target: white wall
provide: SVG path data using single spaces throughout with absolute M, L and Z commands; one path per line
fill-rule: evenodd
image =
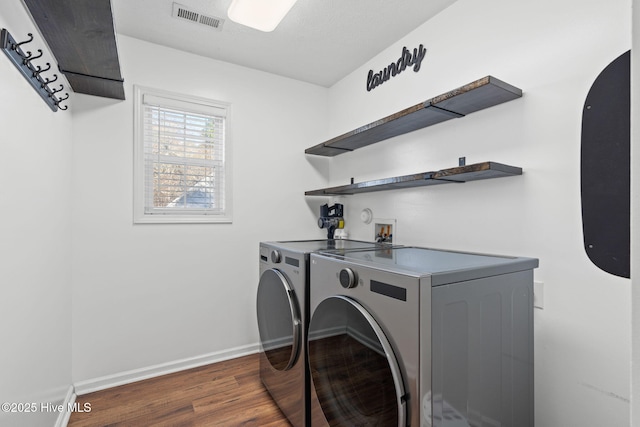
M 609 2 L 572 0 L 527 2 L 461 0 L 327 91 L 313 86 L 121 37 L 118 44 L 128 100 L 121 102 L 74 94 L 73 113 L 52 113 L 6 59 L 0 59 L 0 123 L 3 129 L 0 175 L 5 183 L 0 200 L 0 260 L 3 276 L 0 321 L 5 326 L 0 361 L 0 402 L 61 400 L 72 378 L 77 382 L 183 359 L 254 348 L 257 338 L 254 308 L 258 241 L 323 237 L 314 224 L 321 198 L 303 198 L 304 190 L 324 187 L 330 164 L 332 184 L 449 167 L 466 155 L 469 163 L 491 160 L 524 167 L 525 174 L 520 177 L 343 198 L 351 238 L 371 238 L 371 229 L 358 222 L 361 208 L 371 207 L 375 217 L 398 218 L 398 243 L 540 257 L 536 278 L 545 284 L 545 310 L 536 310 L 536 426 L 629 426 L 631 319 L 630 282 L 605 274 L 590 264 L 581 246 L 579 183 L 580 111 L 590 84 L 604 66 L 631 46 L 629 0 Z M 132 225 L 133 87 L 133 83 L 232 102 L 234 169 L 234 223 L 230 225 Z M 304 148 L 490 73 L 525 90 L 524 98 L 328 160 L 303 156 Z M 411 48 L 422 42 L 429 50 L 420 73 L 406 72 L 367 94 L 364 81 L 369 68 L 380 69 L 398 56 L 404 44 Z M 0 6 L 0 25 L 21 36 L 34 29 L 19 2 L 3 2 Z M 0 413 L 0 424 L 51 425 L 57 414 L 29 414 L 18 420 Z M 71 327 L 70 283 L 73 276 L 73 323 Z M 638 391 L 638 368 L 634 364 L 635 387 Z
M 304 199 L 304 190 L 324 186 L 329 165 L 323 161 L 306 162 L 303 150 L 314 141 L 327 137 L 326 119 L 327 89 L 158 46 L 127 37 L 119 37 L 119 55 L 125 82 L 126 102 L 77 95 L 74 120 L 73 215 L 73 378 L 76 383 L 147 367 L 205 356 L 255 350 L 258 340 L 255 313 L 255 297 L 258 279 L 258 245 L 260 241 L 323 237 L 316 225 L 319 202 Z M 132 84 L 137 84 L 231 103 L 230 129 L 233 158 L 233 224 L 185 225 L 136 225 L 132 224 L 133 118 Z
M 603 272 L 590 263 L 582 246 L 579 167 L 581 114 L 586 94 L 602 68 L 631 47 L 631 0 L 617 0 L 610 2 L 580 0 L 520 2 L 505 0 L 461 0 L 387 49 L 329 90 L 331 136 L 335 136 L 490 74 L 524 90 L 523 98 L 333 158 L 331 162 L 331 185 L 347 184 L 352 176 L 356 182 L 456 166 L 459 156 L 466 156 L 468 164 L 491 160 L 524 168 L 523 176 L 483 181 L 342 197 L 345 207 L 350 238 L 372 239 L 373 227 L 361 223 L 358 216 L 364 207 L 371 208 L 376 218 L 397 218 L 396 243 L 536 257 L 541 261 L 535 280 L 544 282 L 544 310 L 535 310 L 535 359 L 536 423 L 537 427 L 582 426 L 629 426 L 630 370 L 630 281 Z M 408 70 L 368 93 L 365 86 L 368 69 L 379 70 L 399 57 L 403 46 L 412 49 L 422 43 L 428 50 L 419 74 Z
M 640 142 L 640 127 L 632 121 L 631 170 L 632 200 L 631 211 L 632 209 L 631 237 L 632 247 L 631 276 L 635 285 L 632 289 L 631 295 L 632 313 L 632 349 L 631 426 L 640 427 L 640 291 L 637 284 L 640 273 L 640 151 L 637 147 Z M 632 117 L 637 117 L 640 110 L 640 57 L 636 53 L 640 47 L 640 0 L 632 0 L 633 27 L 632 54 L 632 90 L 631 94 L 632 106 Z
M 0 425 L 52 426 L 59 413 L 40 411 L 41 403 L 61 403 L 71 383 L 71 226 L 70 222 L 71 158 L 71 111 L 52 112 L 5 55 L 0 52 L 0 136 L 0 273 L 0 323 L 2 327 L 0 358 L 0 402 L 19 403 L 32 402 L 37 404 L 37 412 L 20 414 L 0 412 Z M 26 40 L 30 31 L 36 38 L 25 50 L 45 49 L 45 57 L 34 62 L 43 67 L 50 58 L 42 40 L 20 2 L 0 2 L 0 28 L 7 28 L 18 41 Z

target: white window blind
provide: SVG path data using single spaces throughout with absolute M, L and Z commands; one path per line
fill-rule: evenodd
M 143 168 L 143 198 L 142 216 L 147 218 L 156 217 L 147 222 L 177 222 L 170 217 L 184 217 L 204 216 L 228 218 L 226 190 L 225 143 L 226 107 L 145 93 L 140 96 L 141 101 L 139 122 L 143 163 L 138 166 Z

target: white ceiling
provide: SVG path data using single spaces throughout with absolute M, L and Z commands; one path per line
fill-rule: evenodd
M 116 31 L 121 34 L 204 56 L 328 87 L 341 79 L 383 50 L 456 1 L 452 0 L 299 0 L 276 29 L 270 33 L 261 32 L 235 23 L 229 20 L 226 13 L 231 0 L 180 0 L 176 2 L 198 12 L 225 19 L 221 32 L 208 27 L 172 17 L 173 0 L 112 0 Z

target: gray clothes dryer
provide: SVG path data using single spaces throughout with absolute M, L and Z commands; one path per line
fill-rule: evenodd
M 309 401 L 309 377 L 306 354 L 306 332 L 308 327 L 309 309 L 309 254 L 316 251 L 325 251 L 337 253 L 345 253 L 350 250 L 382 247 L 384 244 L 351 240 L 307 240 L 303 241 L 268 242 L 260 243 L 259 252 L 260 277 L 258 286 L 256 303 L 258 326 L 261 344 L 260 361 L 260 375 L 263 383 L 275 401 L 294 427 L 303 427 L 309 425 L 308 415 Z
M 533 362 L 533 269 L 538 266 L 538 259 L 477 254 L 412 247 L 401 247 L 382 250 L 357 251 L 340 254 L 311 254 L 310 324 L 308 330 L 308 360 L 311 378 L 311 426 L 366 426 L 477 427 L 483 426 L 534 427 Z

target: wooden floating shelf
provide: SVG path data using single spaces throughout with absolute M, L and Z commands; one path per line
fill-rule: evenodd
M 471 83 L 408 108 L 312 147 L 305 150 L 306 154 L 325 156 L 336 156 L 390 138 L 404 134 L 454 118 L 459 118 L 471 113 L 522 97 L 522 90 L 499 80 L 491 76 L 487 76 Z
M 305 192 L 305 196 L 318 196 L 351 195 L 361 193 L 425 186 L 453 183 L 461 183 L 472 181 L 520 175 L 523 173 L 521 168 L 493 162 L 485 162 L 435 171 L 369 181 Z
M 60 0 L 56 1 L 24 0 L 25 4 L 52 52 L 59 64 L 59 69 L 66 77 L 74 92 L 121 100 L 125 99 L 124 85 L 119 63 L 111 0 Z

